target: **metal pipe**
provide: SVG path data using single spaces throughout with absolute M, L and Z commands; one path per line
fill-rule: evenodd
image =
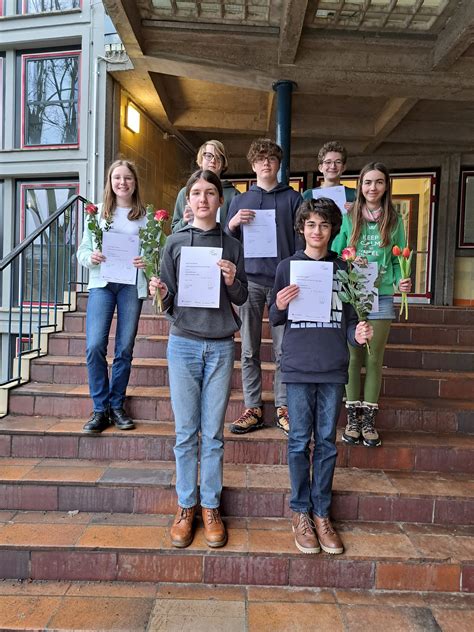
M 276 141 L 283 150 L 283 155 L 278 176 L 278 181 L 284 184 L 289 184 L 290 169 L 291 139 L 292 91 L 298 86 L 295 82 L 288 80 L 281 80 L 272 84 L 273 89 L 277 94 Z

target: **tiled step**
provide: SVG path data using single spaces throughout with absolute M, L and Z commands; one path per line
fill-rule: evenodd
M 377 423 L 380 428 L 399 429 L 404 431 L 453 432 L 474 433 L 474 401 L 467 399 L 415 398 L 381 397 Z M 10 392 L 9 403 L 9 413 L 15 415 L 30 415 L 86 418 L 91 412 L 91 402 L 87 385 L 64 385 L 29 383 Z M 172 419 L 172 413 L 168 387 L 142 387 L 128 386 L 126 406 L 130 414 L 136 419 L 141 419 L 153 422 Z M 240 415 L 244 407 L 243 392 L 235 390 L 231 394 L 226 413 L 226 421 L 231 422 Z M 275 409 L 273 405 L 273 393 L 265 390 L 262 394 L 264 405 L 264 420 L 267 425 L 273 425 L 275 421 Z M 341 409 L 340 424 L 344 424 L 345 414 Z
M 173 460 L 174 427 L 171 422 L 146 423 L 138 422 L 135 431 L 119 431 L 111 427 L 98 436 L 90 436 L 81 432 L 84 420 L 48 418 L 32 419 L 28 417 L 8 416 L 0 426 L 0 456 L 21 458 L 26 457 L 37 458 L 48 457 L 65 459 L 158 460 Z M 474 469 L 474 436 L 454 434 L 412 433 L 385 430 L 382 434 L 383 445 L 373 450 L 362 446 L 350 446 L 340 441 L 341 428 L 338 430 L 338 467 L 355 467 L 367 469 L 386 469 L 409 472 L 420 472 L 424 471 L 472 473 Z M 244 435 L 234 435 L 225 428 L 225 462 L 236 464 L 252 464 L 281 465 L 286 463 L 287 439 L 279 429 L 266 427 L 256 432 Z
M 383 374 L 381 394 L 394 397 L 417 397 L 472 400 L 474 389 L 474 373 L 470 371 L 444 371 L 404 368 L 385 368 Z M 81 357 L 55 356 L 46 356 L 33 361 L 31 368 L 31 378 L 34 382 L 54 384 L 74 385 L 87 383 L 87 375 L 85 359 Z M 133 361 L 133 368 L 129 382 L 130 386 L 168 386 L 167 360 L 160 358 L 144 358 L 136 357 Z M 262 362 L 262 386 L 265 391 L 273 389 L 274 363 Z M 242 389 L 240 362 L 236 360 L 231 385 L 233 389 Z
M 82 514 L 72 515 L 57 513 L 36 514 L 20 512 L 3 518 L 4 524 L 0 528 L 0 547 L 5 577 L 71 581 L 182 582 L 195 584 L 283 586 L 398 591 L 473 592 L 474 552 L 470 532 L 460 528 L 444 528 L 405 524 L 341 523 L 338 527 L 347 551 L 342 556 L 302 555 L 295 547 L 288 519 L 256 518 L 227 518 L 229 541 L 223 549 L 211 550 L 205 545 L 202 528 L 199 522 L 193 544 L 185 550 L 173 549 L 170 543 L 168 529 L 171 520 L 169 516 L 132 517 L 121 514 Z
M 474 346 L 474 323 L 452 323 L 442 324 L 420 323 L 410 321 L 393 323 L 390 331 L 389 342 L 396 344 L 409 344 L 407 343 L 426 345 L 459 345 Z M 143 313 L 140 319 L 138 331 L 139 335 L 167 335 L 169 330 L 169 323 L 163 315 L 156 316 Z M 65 333 L 85 333 L 85 314 L 81 312 L 76 312 L 65 315 Z M 262 322 L 262 338 L 271 339 L 270 327 L 267 317 Z M 111 334 L 115 333 L 116 319 L 112 322 Z
M 148 514 L 173 514 L 176 506 L 174 461 L 103 460 L 32 458 L 0 458 L 0 510 L 73 511 L 87 512 L 96 511 Z M 334 480 L 332 514 L 335 519 L 356 521 L 407 522 L 447 525 L 474 525 L 474 484 L 469 474 L 428 473 L 381 470 L 363 471 L 357 468 L 336 468 Z M 290 517 L 288 466 L 281 465 L 226 464 L 224 468 L 224 486 L 221 505 L 223 515 L 245 517 Z
M 448 345 L 417 345 L 411 344 L 388 344 L 385 351 L 384 365 L 390 367 L 436 370 L 469 371 L 474 371 L 474 346 Z M 81 357 L 85 355 L 85 333 L 63 333 L 50 337 L 49 350 L 50 357 L 55 356 Z M 149 335 L 139 334 L 136 340 L 134 352 L 135 358 L 165 358 L 168 336 L 164 334 Z M 271 339 L 263 338 L 261 348 L 261 361 L 268 362 L 273 360 Z M 240 338 L 236 338 L 235 358 L 240 359 L 241 347 Z M 108 355 L 112 358 L 115 339 L 111 337 L 108 349 Z
M 385 622 L 384 629 L 388 632 L 400 632 L 438 630 L 463 632 L 474 628 L 474 596 L 469 593 L 419 592 L 400 592 L 396 591 L 238 585 L 219 586 L 206 584 L 140 582 L 20 581 L 6 580 L 0 583 L 0 629 L 8 630 L 53 629 L 57 632 L 70 632 L 74 630 L 96 630 L 146 632 L 168 632 L 179 629 L 214 632 L 277 632 L 314 629 L 317 621 L 319 629 L 331 632 L 380 632 L 380 620 Z

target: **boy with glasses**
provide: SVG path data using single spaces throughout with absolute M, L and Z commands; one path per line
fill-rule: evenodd
M 347 152 L 344 146 L 338 141 L 329 141 L 322 146 L 318 153 L 318 169 L 323 175 L 323 181 L 320 186 L 321 188 L 337 186 L 341 186 L 341 177 L 345 170 L 347 159 Z M 351 209 L 356 197 L 356 190 L 349 187 L 344 186 L 346 198 L 345 210 L 349 211 Z M 313 199 L 313 190 L 309 189 L 303 192 L 303 200 L 309 200 Z
M 228 161 L 224 145 L 219 140 L 209 140 L 202 144 L 198 151 L 196 161 L 200 169 L 213 171 L 220 178 L 224 174 L 228 167 Z M 174 233 L 193 221 L 193 214 L 190 207 L 186 202 L 185 186 L 178 192 L 172 222 L 172 232 Z M 229 180 L 221 179 L 224 201 L 219 208 L 217 216 L 217 222 L 224 226 L 229 206 L 232 199 L 240 193 Z
M 290 186 L 278 183 L 277 175 L 279 170 L 283 151 L 272 139 L 260 138 L 252 142 L 247 155 L 247 159 L 256 175 L 257 183 L 247 191 L 232 200 L 227 217 L 226 232 L 244 242 L 244 253 L 245 269 L 248 280 L 249 298 L 239 309 L 241 321 L 241 355 L 242 379 L 245 407 L 242 415 L 229 427 L 233 433 L 242 434 L 263 427 L 263 407 L 260 351 L 262 330 L 262 322 L 265 305 L 269 306 L 277 265 L 283 259 L 292 255 L 296 249 L 296 239 L 294 229 L 294 218 L 302 197 Z M 243 227 L 252 224 L 259 210 L 274 210 L 274 229 L 276 233 L 276 256 L 249 256 L 245 251 L 244 231 Z M 277 425 L 288 435 L 289 426 L 285 384 L 281 383 L 280 366 L 281 346 L 283 327 L 271 327 L 274 357 L 276 366 L 274 380 L 274 400 L 277 418 Z

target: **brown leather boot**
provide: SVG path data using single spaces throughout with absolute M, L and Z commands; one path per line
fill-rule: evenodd
M 295 538 L 295 542 L 296 546 L 302 553 L 311 554 L 320 552 L 320 548 L 318 540 L 316 536 L 314 523 L 307 512 L 293 512 L 292 528 Z
M 196 508 L 195 507 L 185 508 L 178 506 L 178 508 L 170 533 L 172 545 L 179 548 L 184 548 L 190 545 L 194 536 L 194 520 Z
M 202 507 L 202 516 L 204 527 L 204 535 L 207 545 L 212 548 L 216 548 L 224 546 L 227 541 L 227 533 L 219 512 L 219 509 L 209 509 Z
M 317 535 L 321 548 L 326 552 L 332 554 L 342 554 L 344 549 L 342 542 L 339 536 L 333 527 L 329 518 L 330 517 L 319 517 L 313 514 L 313 519 L 315 526 Z

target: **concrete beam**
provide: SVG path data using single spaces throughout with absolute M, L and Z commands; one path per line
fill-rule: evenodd
M 300 41 L 305 18 L 306 11 L 308 6 L 308 0 L 284 0 L 281 13 L 280 31 L 278 49 L 278 61 L 279 65 L 283 65 L 294 64 Z
M 374 152 L 391 132 L 396 128 L 418 101 L 417 99 L 397 98 L 392 98 L 387 103 L 375 122 L 374 127 L 374 135 L 364 149 L 365 152 L 370 153 Z
M 140 10 L 137 6 L 136 0 L 102 0 L 109 16 L 112 20 L 126 49 L 129 56 L 134 57 L 143 55 L 144 51 L 143 44 L 143 31 L 142 31 Z
M 433 51 L 433 58 L 432 69 L 437 70 L 444 70 L 451 67 L 474 41 L 474 2 L 471 0 L 461 0 L 456 11 L 439 35 Z
M 244 112 L 232 111 L 233 112 L 211 109 L 194 109 L 176 110 L 172 119 L 173 126 L 181 130 L 185 130 L 213 132 L 247 133 L 261 134 L 267 131 L 267 120 L 266 111 L 260 109 L 259 113 Z

